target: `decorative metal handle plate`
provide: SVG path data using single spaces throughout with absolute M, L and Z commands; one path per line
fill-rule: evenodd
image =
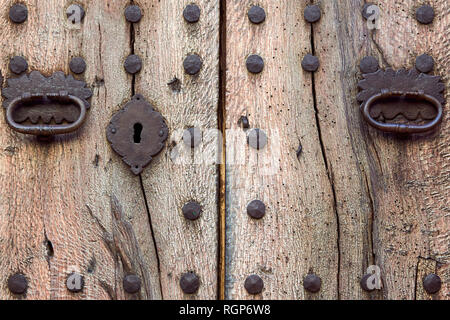
M 396 133 L 405 133 L 410 134 L 427 132 L 437 128 L 442 120 L 444 99 L 443 92 L 445 87 L 439 76 L 433 76 L 418 72 L 417 70 L 407 70 L 403 69 L 396 71 L 389 69 L 385 70 L 387 71 L 379 70 L 373 73 L 368 73 L 363 75 L 364 79 L 358 83 L 358 87 L 363 90 L 358 94 L 357 100 L 363 103 L 360 108 L 364 119 L 373 127 L 385 132 Z
M 16 131 L 26 134 L 30 134 L 44 136 L 69 133 L 78 129 L 84 122 L 86 118 L 86 112 L 89 105 L 87 101 L 92 95 L 91 89 L 87 88 L 85 82 L 76 80 L 71 75 L 66 76 L 61 72 L 57 72 L 48 78 L 43 76 L 38 71 L 34 71 L 28 75 L 25 75 L 19 78 L 8 79 L 8 86 L 1 91 L 5 98 L 4 105 L 6 109 L 6 121 L 9 126 Z

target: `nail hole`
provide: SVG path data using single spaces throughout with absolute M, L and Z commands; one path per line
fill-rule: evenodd
M 134 126 L 134 136 L 133 134 L 134 143 L 140 143 L 141 141 L 141 135 L 143 128 L 142 124 L 138 123 L 135 123 Z

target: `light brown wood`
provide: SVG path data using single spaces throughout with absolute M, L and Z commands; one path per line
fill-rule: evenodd
M 164 299 L 218 299 L 218 173 L 216 157 L 220 140 L 216 139 L 218 125 L 217 120 L 219 87 L 219 0 L 202 0 L 196 2 L 202 12 L 198 23 L 190 24 L 183 19 L 183 8 L 192 1 L 178 1 L 134 1 L 143 9 L 144 15 L 142 20 L 135 30 L 135 52 L 143 58 L 143 69 L 136 77 L 136 93 L 140 93 L 150 100 L 166 119 L 169 127 L 168 146 L 142 175 L 143 184 L 153 227 L 160 267 L 162 294 Z M 180 290 L 179 281 L 182 274 L 193 271 L 200 277 L 200 288 L 195 295 L 186 295 Z M 183 143 L 183 131 L 189 127 L 195 127 L 203 131 L 203 142 L 193 151 Z M 198 75 L 190 76 L 184 72 L 183 63 L 186 56 L 193 53 L 198 54 L 204 63 Z M 203 211 L 199 219 L 192 221 L 186 220 L 181 211 L 184 204 L 190 201 L 196 201 L 201 205 Z M 180 87 L 179 92 L 169 85 L 174 78 L 178 79 Z
M 301 64 L 302 57 L 311 51 L 311 27 L 304 21 L 303 10 L 309 1 L 259 1 L 258 5 L 264 8 L 267 16 L 265 22 L 259 25 L 252 25 L 247 17 L 247 11 L 254 2 L 231 0 L 226 2 L 226 58 L 227 64 L 225 109 L 227 134 L 226 138 L 227 166 L 227 210 L 226 299 L 334 299 L 338 297 L 337 283 L 338 277 L 338 234 L 331 181 L 327 174 L 321 147 L 319 131 L 316 123 L 311 74 L 302 71 Z M 267 146 L 259 151 L 248 147 L 244 131 L 237 126 L 240 116 L 248 116 L 251 128 L 260 128 L 267 132 L 269 141 Z M 257 274 L 263 279 L 265 288 L 261 295 L 250 296 L 244 288 L 244 281 L 249 274 Z M 307 293 L 302 286 L 303 279 L 310 271 L 322 278 L 322 290 L 316 294 Z M 266 215 L 260 220 L 253 220 L 246 213 L 247 204 L 257 198 L 266 204 Z M 259 75 L 250 74 L 246 68 L 246 57 L 251 54 L 258 54 L 265 60 L 264 71 Z M 304 150 L 297 159 L 296 152 L 300 143 Z
M 140 182 L 113 152 L 106 140 L 105 129 L 112 116 L 131 95 L 132 80 L 123 70 L 123 60 L 130 52 L 130 30 L 123 13 L 128 1 L 78 1 L 86 10 L 86 16 L 80 28 L 67 22 L 66 9 L 71 1 L 25 1 L 29 12 L 27 21 L 20 25 L 12 24 L 8 18 L 9 7 L 14 1 L 0 1 L 2 40 L 0 45 L 2 53 L 0 67 L 4 78 L 13 77 L 8 68 L 9 57 L 23 55 L 30 65 L 30 70 L 38 70 L 46 74 L 61 70 L 68 74 L 70 58 L 81 55 L 87 62 L 87 71 L 82 77 L 94 91 L 86 123 L 76 133 L 47 142 L 38 142 L 36 138 L 13 132 L 0 116 L 0 257 L 0 299 L 23 298 L 11 296 L 7 287 L 7 279 L 13 273 L 20 272 L 26 275 L 30 287 L 26 295 L 26 299 L 156 299 L 161 298 L 157 260 Z M 136 295 L 125 294 L 122 288 L 122 277 L 128 273 L 136 273 L 142 278 L 142 291 Z M 85 287 L 83 293 L 73 294 L 66 289 L 66 277 L 73 271 L 78 271 L 85 276 Z

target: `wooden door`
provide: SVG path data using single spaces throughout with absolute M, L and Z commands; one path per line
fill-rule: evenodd
M 414 14 L 424 1 L 386 0 L 373 1 L 379 10 L 379 28 L 372 29 L 361 14 L 364 0 L 289 1 L 195 0 L 201 14 L 198 22 L 183 19 L 183 10 L 194 1 L 154 0 L 76 1 L 86 11 L 83 20 L 73 22 L 66 14 L 73 1 L 22 0 L 29 14 L 23 23 L 12 22 L 8 13 L 16 1 L 0 0 L 1 59 L 0 67 L 3 90 L 33 70 L 50 77 L 57 70 L 84 82 L 93 91 L 85 124 L 75 132 L 44 139 L 16 132 L 0 116 L 0 299 L 450 299 L 449 144 L 450 127 L 446 105 L 441 126 L 427 135 L 399 135 L 380 132 L 363 121 L 356 98 L 362 74 L 358 66 L 364 56 L 374 56 L 382 68 L 413 69 L 416 57 L 426 53 L 435 59 L 433 74 L 441 76 L 449 96 L 450 5 L 444 0 L 430 0 L 436 14 L 431 24 L 419 24 Z M 106 129 L 112 117 L 138 93 L 163 116 L 169 134 L 162 150 L 141 173 L 136 176 L 108 142 Z M 369 293 L 361 289 L 360 281 L 371 265 L 380 270 L 381 287 Z M 423 287 L 422 278 L 432 273 L 441 277 L 442 289 L 431 295 Z M 265 203 L 265 215 L 259 220 L 247 215 L 247 205 L 256 199 Z M 24 277 L 27 287 L 23 294 L 13 294 L 7 280 L 18 273 Z M 243 284 L 254 273 L 265 283 L 261 293 L 250 294 Z M 129 55 L 139 55 L 143 65 L 139 73 L 129 74 L 123 64 Z M 202 62 L 198 73 L 191 75 L 183 68 L 186 57 L 196 54 Z M 194 294 L 179 285 L 184 274 L 195 274 L 200 282 Z M 321 19 L 311 24 L 304 19 L 304 8 L 314 3 L 320 7 Z M 251 73 L 245 64 L 250 55 L 258 55 L 265 62 L 261 73 Z M 302 60 L 307 53 L 318 57 L 320 65 L 316 72 L 303 71 Z M 22 75 L 12 72 L 9 61 L 16 56 L 24 57 L 29 66 Z M 247 11 L 256 4 L 265 10 L 265 21 L 252 24 Z M 143 17 L 136 23 L 127 22 L 124 13 L 129 5 L 139 6 Z M 200 205 L 200 216 L 193 221 L 184 217 L 183 206 L 192 202 Z M 321 279 L 320 291 L 313 293 L 305 289 L 305 277 L 312 273 Z M 67 280 L 74 273 L 84 279 L 81 292 L 68 291 Z M 258 128 L 267 135 L 267 144 L 257 149 L 249 141 Z M 135 294 L 124 288 L 124 277 L 137 275 L 141 286 Z M 73 57 L 83 57 L 87 69 L 78 75 L 68 67 Z M 200 138 L 192 149 L 185 133 L 195 127 Z

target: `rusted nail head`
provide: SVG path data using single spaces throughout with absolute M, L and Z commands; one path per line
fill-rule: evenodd
M 437 293 L 441 288 L 442 283 L 441 278 L 437 275 L 433 273 L 432 273 L 428 275 L 423 279 L 423 286 L 427 293 L 432 294 Z
M 127 57 L 124 63 L 124 67 L 127 72 L 131 74 L 135 74 L 141 70 L 142 66 L 142 62 L 140 57 L 136 55 L 132 54 Z
M 28 287 L 28 282 L 24 275 L 19 273 L 10 276 L 8 280 L 8 287 L 10 291 L 14 294 L 23 294 L 27 291 Z
M 416 58 L 416 62 L 415 65 L 417 70 L 423 73 L 427 73 L 432 71 L 434 67 L 434 59 L 430 56 L 426 54 L 422 54 Z
M 316 72 L 319 66 L 319 60 L 317 57 L 310 54 L 307 54 L 303 59 L 301 64 L 303 69 L 306 71 L 311 72 Z
M 247 14 L 250 21 L 255 24 L 259 24 L 265 21 L 266 16 L 265 11 L 262 7 L 258 6 L 252 6 L 248 11 L 248 13 Z
M 136 23 L 140 21 L 142 17 L 142 12 L 139 6 L 135 5 L 129 5 L 125 10 L 125 16 L 126 20 L 132 23 Z
M 26 21 L 28 16 L 28 11 L 26 6 L 22 4 L 14 4 L 14 5 L 10 7 L 9 13 L 9 17 L 12 22 L 17 23 L 22 23 Z
M 194 273 L 193 272 L 189 272 L 184 274 L 183 274 L 180 280 L 180 286 L 183 292 L 187 294 L 192 294 L 196 292 L 199 289 L 200 283 L 199 277 Z
M 320 9 L 318 5 L 309 5 L 305 8 L 304 13 L 304 17 L 307 22 L 312 23 L 317 22 L 321 17 L 321 13 Z
M 140 278 L 136 275 L 131 274 L 133 275 L 128 275 L 124 277 L 123 282 L 123 287 L 126 292 L 132 294 L 136 293 L 139 291 L 140 291 L 141 286 L 141 282 Z
M 257 74 L 263 71 L 264 65 L 264 60 L 258 55 L 251 55 L 247 58 L 246 65 L 246 66 L 249 72 L 256 74 Z
M 183 12 L 183 16 L 186 21 L 190 23 L 195 23 L 199 21 L 200 15 L 201 12 L 199 7 L 195 4 L 190 4 L 186 6 Z
M 366 56 L 360 61 L 360 65 L 359 66 L 362 73 L 371 73 L 376 72 L 379 68 L 379 64 L 377 59 L 372 56 Z
M 372 289 L 368 287 L 368 281 L 372 274 L 366 274 L 361 278 L 360 283 L 360 285 L 363 290 L 369 292 L 374 291 L 374 288 L 372 288 Z
M 201 206 L 196 202 L 189 202 L 185 204 L 182 209 L 182 212 L 185 218 L 189 220 L 195 220 L 199 218 L 201 214 L 202 210 Z
M 238 125 L 242 126 L 243 129 L 248 129 L 250 125 L 247 116 L 241 116 L 239 120 L 238 121 Z
M 261 219 L 265 214 L 265 205 L 262 201 L 258 200 L 254 200 L 250 202 L 247 207 L 247 212 L 249 216 L 255 219 Z
M 308 291 L 312 293 L 316 293 L 320 290 L 321 286 L 321 280 L 317 275 L 313 274 L 308 274 L 304 279 L 303 284 L 304 288 Z
M 201 142 L 202 138 L 202 134 L 199 128 L 189 128 L 184 131 L 183 136 L 183 141 L 185 145 L 191 148 L 194 148 L 198 146 Z
M 416 18 L 418 21 L 419 22 L 423 24 L 429 24 L 433 22 L 435 14 L 434 9 L 429 5 L 423 5 L 416 10 Z
M 83 7 L 81 5 L 77 4 L 72 4 L 67 8 L 66 13 L 66 15 L 69 21 L 73 23 L 78 23 L 82 21 L 84 19 L 85 15 L 85 11 Z
M 83 58 L 81 57 L 76 57 L 72 58 L 69 64 L 69 67 L 72 72 L 76 74 L 80 74 L 84 72 L 86 69 L 86 64 Z
M 20 74 L 28 69 L 28 64 L 26 60 L 22 57 L 20 56 L 16 56 L 12 58 L 11 59 L 9 63 L 9 68 L 11 71 L 12 72 L 16 74 Z
M 202 67 L 202 61 L 200 57 L 198 55 L 194 54 L 186 57 L 183 63 L 183 67 L 184 67 L 186 73 L 190 75 L 194 75 L 198 73 Z
M 266 133 L 262 130 L 258 128 L 255 128 L 250 131 L 247 137 L 248 144 L 253 148 L 258 150 L 262 149 L 267 145 L 267 141 L 268 141 Z
M 254 274 L 247 277 L 244 283 L 244 287 L 250 295 L 251 294 L 255 295 L 261 293 L 264 287 L 264 283 L 262 279 L 257 275 Z
M 83 290 L 84 286 L 84 276 L 78 273 L 74 272 L 72 272 L 67 278 L 66 282 L 66 286 L 69 291 L 75 293 L 81 292 Z

